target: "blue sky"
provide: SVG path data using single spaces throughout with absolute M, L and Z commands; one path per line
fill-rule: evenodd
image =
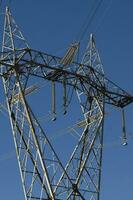
M 82 31 L 81 27 L 87 18 L 88 14 L 92 12 L 93 6 L 99 0 L 27 0 L 20 1 L 12 0 L 10 5 L 12 13 L 16 22 L 19 26 L 28 42 L 31 48 L 57 55 L 62 56 L 69 44 L 77 39 L 77 35 Z M 131 0 L 123 1 L 125 0 L 103 0 L 102 4 L 89 26 L 81 42 L 82 48 L 83 48 L 87 45 L 87 41 L 90 33 L 94 33 L 96 40 L 96 44 L 100 54 L 106 76 L 126 90 L 131 92 L 133 95 L 133 88 L 132 79 L 133 73 L 133 25 L 132 21 L 133 17 L 133 1 Z M 133 150 L 133 124 L 132 120 L 133 112 L 133 105 L 131 105 L 126 108 L 126 123 L 128 139 L 128 146 L 124 148 L 121 144 L 121 119 L 120 110 L 110 107 L 107 108 L 107 114 L 105 122 L 104 141 L 103 168 L 102 173 L 101 196 L 101 200 L 119 200 L 132 199 L 133 195 L 132 187 L 133 183 L 133 158 L 132 154 Z M 24 200 L 17 162 L 15 155 L 14 146 L 9 121 L 5 111 L 3 109 L 0 114 L 0 128 L 1 132 L 0 141 L 0 191 L 1 199 L 6 200 L 10 199 L 17 200 Z M 3 88 L 1 85 L 1 98 L 0 102 L 5 102 Z M 3 18 L 0 14 L 1 18 L 0 21 L 1 25 L 0 32 L 3 28 L 2 22 Z M 2 6 L 2 12 L 4 12 L 5 6 L 5 1 Z

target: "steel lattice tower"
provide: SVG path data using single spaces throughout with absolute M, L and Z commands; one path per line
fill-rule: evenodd
M 100 200 L 100 188 L 102 157 L 103 136 L 104 108 L 105 104 L 110 104 L 122 108 L 133 102 L 133 97 L 105 77 L 100 59 L 99 54 L 96 48 L 94 39 L 92 35 L 90 37 L 89 42 L 81 63 L 77 63 L 73 61 L 74 54 L 76 54 L 77 46 L 73 45 L 65 58 L 60 58 L 30 49 L 21 32 L 15 22 L 10 12 L 9 8 L 6 8 L 5 21 L 3 39 L 2 53 L 0 62 L 2 66 L 1 76 L 3 77 L 3 82 L 11 125 L 22 182 L 25 200 L 30 200 L 34 199 L 39 200 L 75 200 Z M 51 81 L 53 84 L 53 89 L 56 82 L 63 85 L 65 91 L 67 86 L 74 88 L 81 107 L 83 118 L 84 128 L 66 166 L 63 165 L 45 132 L 41 126 L 27 100 L 27 89 L 29 86 L 29 80 L 35 76 L 41 79 Z M 66 102 L 66 97 L 64 97 L 64 105 Z M 53 106 L 53 115 L 55 110 Z

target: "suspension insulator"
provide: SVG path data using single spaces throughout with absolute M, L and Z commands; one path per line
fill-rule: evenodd
M 53 115 L 52 120 L 53 121 L 57 120 L 56 119 L 56 96 L 55 91 L 56 93 L 55 88 L 55 81 L 52 81 L 52 117 Z
M 126 129 L 125 122 L 125 113 L 123 108 L 122 111 L 122 142 L 123 146 L 126 146 L 127 144 Z
M 64 110 L 63 114 L 65 115 L 67 112 L 66 108 L 67 104 L 67 96 L 66 83 L 66 77 L 64 75 L 63 84 L 63 104 Z

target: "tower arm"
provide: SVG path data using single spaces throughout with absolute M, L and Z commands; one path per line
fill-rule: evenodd
M 8 69 L 6 73 L 2 73 L 1 76 L 12 76 L 14 73 L 14 68 L 17 69 L 18 73 L 20 74 L 24 74 L 28 72 L 31 76 L 35 76 L 49 80 L 53 80 L 62 83 L 65 77 L 67 86 L 68 85 L 70 85 L 74 87 L 79 89 L 78 86 L 77 82 L 79 81 L 83 83 L 83 87 L 85 91 L 89 93 L 90 88 L 94 90 L 95 91 L 95 95 L 100 93 L 104 95 L 105 99 L 105 103 L 110 104 L 114 106 L 123 108 L 124 107 L 129 104 L 133 102 L 133 96 L 131 95 L 127 92 L 111 81 L 102 74 L 95 70 L 93 67 L 81 64 L 81 63 L 72 62 L 71 64 L 65 65 L 61 64 L 61 58 L 51 55 L 38 51 L 30 49 L 26 48 L 28 49 L 16 50 L 16 60 L 15 64 L 11 62 L 13 55 L 13 53 L 9 51 L 9 52 L 2 53 L 2 57 L 0 60 L 0 64 L 3 65 L 7 66 Z M 84 75 L 80 74 L 80 69 L 83 70 L 88 71 L 88 75 Z M 90 85 L 89 89 L 88 85 Z

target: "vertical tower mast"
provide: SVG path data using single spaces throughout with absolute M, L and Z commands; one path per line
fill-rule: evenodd
M 68 189 L 68 199 L 80 199 L 80 195 L 79 192 L 81 192 L 83 199 L 99 200 L 100 188 L 101 173 L 102 159 L 103 133 L 104 109 L 104 97 L 89 85 L 79 80 L 76 80 L 76 84 L 78 85 L 78 89 L 76 90 L 77 94 L 84 118 L 84 126 L 85 124 L 84 130 L 73 152 L 69 161 L 66 166 L 67 173 L 72 179 L 74 183 L 73 185 L 73 189 Z M 85 53 L 83 57 L 82 63 L 84 65 L 84 69 L 82 64 L 78 71 L 78 74 L 85 76 L 92 76 L 92 79 L 96 79 L 90 73 L 88 66 L 93 68 L 97 70 L 101 75 L 97 72 L 97 76 L 102 85 L 104 85 L 103 70 L 98 51 L 96 50 L 94 39 L 92 35 L 90 35 L 90 39 Z M 65 173 L 61 178 L 58 184 L 57 191 L 61 188 L 59 186 L 65 179 Z
M 25 49 L 29 48 L 23 36 L 11 15 L 9 8 L 6 9 L 5 20 L 2 50 L 3 54 L 1 59 L 7 59 L 6 64 L 11 67 L 2 66 L 2 73 L 8 73 L 8 77 L 3 78 L 3 82 L 5 91 L 8 108 L 13 135 L 16 150 L 21 176 L 24 193 L 26 200 L 31 199 L 55 199 L 55 195 L 53 191 L 55 186 L 53 183 L 54 181 L 54 177 L 58 177 L 64 169 L 58 157 L 40 125 L 34 115 L 27 101 L 25 96 L 26 92 L 26 88 L 28 84 L 30 70 L 29 69 L 25 75 L 21 74 L 21 70 L 18 65 L 18 63 L 21 59 L 25 53 L 19 53 L 19 50 Z M 56 171 L 55 173 L 51 170 L 53 163 L 55 166 Z M 68 177 L 68 182 L 70 181 Z

